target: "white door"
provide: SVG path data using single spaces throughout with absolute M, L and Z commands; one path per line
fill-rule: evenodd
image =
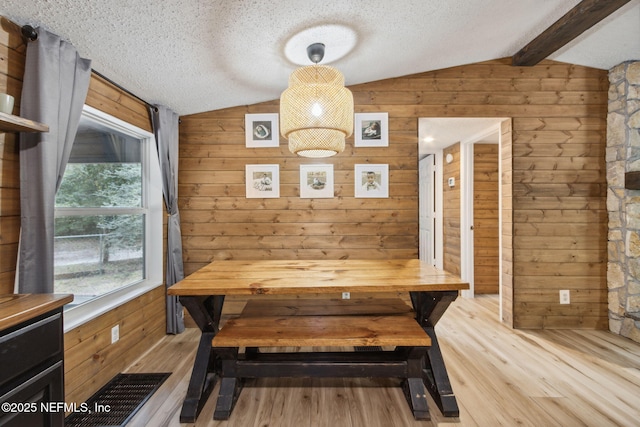
M 429 155 L 419 161 L 419 259 L 435 266 L 436 262 L 435 256 L 436 252 L 436 242 L 435 223 L 436 217 L 435 212 L 436 208 L 435 173 L 435 155 Z

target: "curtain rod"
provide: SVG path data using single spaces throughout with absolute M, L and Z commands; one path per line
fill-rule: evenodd
M 149 107 L 151 107 L 157 111 L 157 107 L 155 105 L 151 104 L 133 93 L 102 74 L 94 69 L 92 69 L 92 72 L 112 85 L 145 104 Z
M 133 93 L 97 71 L 92 68 L 92 72 L 112 85 L 140 101 L 149 107 L 154 108 L 157 112 L 157 108 L 155 105 L 151 104 Z M 32 26 L 28 25 L 24 25 L 21 29 L 22 34 L 27 40 L 32 41 L 37 40 L 38 35 L 36 30 Z
M 25 25 L 21 27 L 21 32 L 24 37 L 28 40 L 30 41 L 34 41 L 36 40 L 38 35 L 36 31 L 32 26 L 28 25 Z

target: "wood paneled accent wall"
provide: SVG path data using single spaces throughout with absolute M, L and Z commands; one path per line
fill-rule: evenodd
M 283 139 L 279 148 L 245 148 L 244 113 L 278 113 L 278 102 L 272 102 L 246 107 L 240 107 L 181 117 L 180 133 L 179 206 L 181 213 L 185 274 L 189 274 L 213 260 L 230 259 L 364 259 L 418 258 L 418 217 L 416 120 L 395 116 L 389 118 L 389 148 L 353 148 L 353 137 L 348 139 L 344 154 L 324 159 L 306 159 L 292 155 Z M 278 164 L 280 168 L 280 199 L 245 199 L 245 164 Z M 389 199 L 354 198 L 354 164 L 389 164 Z M 335 198 L 304 199 L 299 197 L 300 186 L 299 169 L 302 164 L 333 164 Z M 359 112 L 380 110 L 359 105 Z
M 65 402 L 83 402 L 115 375 L 120 372 L 145 352 L 165 334 L 164 287 L 159 287 L 65 334 Z M 20 200 L 18 138 L 16 134 L 0 133 L 0 293 L 13 293 L 20 224 Z M 0 92 L 8 92 L 16 98 L 15 115 L 19 112 L 26 47 L 21 37 L 20 27 L 0 16 Z M 145 104 L 93 74 L 86 103 L 143 129 L 151 131 L 150 117 Z M 110 330 L 116 323 L 120 325 L 120 340 L 111 346 L 110 340 Z
M 499 165 L 499 144 L 492 144 L 477 143 L 473 145 L 474 157 L 473 180 L 474 186 L 473 190 L 474 262 L 474 292 L 479 294 L 486 293 L 499 293 L 499 287 Z
M 513 201 L 503 201 L 505 222 L 513 221 L 512 266 L 508 253 L 503 260 L 503 286 L 511 286 L 513 293 L 505 297 L 504 313 L 517 328 L 607 328 L 606 253 L 607 231 L 604 165 L 608 82 L 607 71 L 548 61 L 533 67 L 512 67 L 507 58 L 352 86 L 357 112 L 389 112 L 390 136 L 389 148 L 354 149 L 351 137 L 344 153 L 323 161 L 334 164 L 336 184 L 335 199 L 299 199 L 298 165 L 315 162 L 290 155 L 283 139 L 278 149 L 247 149 L 244 145 L 244 113 L 278 113 L 278 101 L 183 116 L 180 132 L 179 202 L 182 216 L 185 272 L 189 274 L 214 259 L 315 258 L 397 258 L 418 256 L 417 143 L 417 122 L 419 117 L 504 117 L 513 118 L 511 168 L 502 168 L 512 181 L 501 185 L 512 190 Z M 353 197 L 353 165 L 359 163 L 389 163 L 390 177 L 390 199 L 357 199 Z M 244 164 L 279 163 L 281 172 L 281 199 L 244 199 Z M 572 305 L 559 305 L 559 289 L 572 289 Z M 512 284 L 505 284 L 505 274 L 512 274 Z
M 453 159 L 451 163 L 443 162 L 443 181 L 442 185 L 443 191 L 443 216 L 442 220 L 443 234 L 443 269 L 457 275 L 461 275 L 461 212 L 460 169 L 461 167 L 460 156 L 461 147 L 459 142 L 448 147 L 443 150 L 443 159 L 450 153 Z M 455 185 L 451 188 L 448 181 L 452 177 L 455 181 Z

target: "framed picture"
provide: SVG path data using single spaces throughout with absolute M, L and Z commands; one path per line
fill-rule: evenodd
M 245 114 L 245 131 L 246 147 L 279 147 L 279 132 L 278 113 L 272 114 Z
M 388 113 L 355 113 L 354 146 L 357 147 L 388 147 Z
M 246 198 L 279 198 L 279 164 L 265 164 L 263 165 L 246 165 Z
M 388 185 L 389 179 L 388 164 L 355 164 L 355 197 L 366 198 L 389 198 Z
M 313 164 L 311 165 L 300 165 L 300 198 L 334 198 L 333 164 Z

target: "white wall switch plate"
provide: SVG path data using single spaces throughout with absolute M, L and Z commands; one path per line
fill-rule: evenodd
M 350 299 L 350 292 L 342 292 L 342 299 Z
M 560 300 L 560 304 L 570 304 L 570 291 L 568 290 L 560 290 L 559 292 Z

